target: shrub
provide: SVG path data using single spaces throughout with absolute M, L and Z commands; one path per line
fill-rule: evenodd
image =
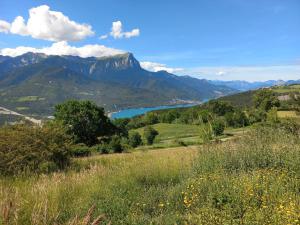
M 225 127 L 224 121 L 220 119 L 217 119 L 213 121 L 211 125 L 212 127 L 212 131 L 215 136 L 218 136 L 223 134 Z
M 82 143 L 72 146 L 72 156 L 77 157 L 83 157 L 90 156 L 91 154 L 91 149 L 89 147 Z
M 111 150 L 108 144 L 104 143 L 100 144 L 99 144 L 92 147 L 92 150 L 101 154 L 107 154 L 111 153 Z
M 113 135 L 111 138 L 111 139 L 108 145 L 109 150 L 116 153 L 120 153 L 124 151 L 124 148 L 121 143 L 121 137 L 116 135 Z
M 141 145 L 142 141 L 141 135 L 137 132 L 133 132 L 129 134 L 128 140 L 128 144 L 132 147 L 134 148 L 140 145 Z
M 150 126 L 146 126 L 144 129 L 144 136 L 146 140 L 146 142 L 148 145 L 152 145 L 156 136 L 159 134 L 158 131 L 154 129 L 154 128 Z
M 57 169 L 63 169 L 68 165 L 71 154 L 70 148 L 71 140 L 69 136 L 65 132 L 64 128 L 58 124 L 50 123 L 52 124 L 47 124 L 42 127 L 35 127 L 27 125 L 23 125 L 5 126 L 0 129 L 0 174 L 8 175 L 31 172 L 44 172 Z

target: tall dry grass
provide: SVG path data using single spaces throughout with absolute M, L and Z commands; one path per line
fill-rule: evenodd
M 299 224 L 300 206 L 300 140 L 298 136 L 281 129 L 268 127 L 254 130 L 245 134 L 243 138 L 222 143 L 212 143 L 195 148 L 187 147 L 133 153 L 91 157 L 79 160 L 70 171 L 39 176 L 7 178 L 0 179 L 0 205 L 1 215 L 0 224 L 79 224 L 85 221 L 91 225 L 100 216 L 102 224 L 248 224 Z

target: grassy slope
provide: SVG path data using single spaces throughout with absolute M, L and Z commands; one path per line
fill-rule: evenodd
M 43 224 L 65 224 L 77 215 L 81 218 L 94 203 L 95 207 L 95 216 L 104 213 L 107 217 L 105 225 L 110 221 L 114 224 L 249 224 L 299 224 L 300 200 L 299 190 L 300 186 L 299 178 L 300 144 L 298 139 L 280 131 L 264 130 L 238 140 L 198 147 L 194 147 L 170 149 L 166 151 L 157 150 L 127 154 L 119 154 L 93 157 L 79 160 L 76 168 L 81 170 L 76 172 L 75 167 L 72 171 L 36 177 L 9 179 L 0 179 L 0 211 L 10 205 L 11 220 L 9 224 L 15 224 L 15 220 L 24 225 L 33 224 L 36 220 Z
M 175 147 L 179 145 L 178 141 L 184 142 L 184 144 L 189 145 L 195 145 L 203 143 L 201 137 L 202 127 L 199 125 L 177 124 L 159 123 L 152 126 L 154 128 L 159 132 L 159 135 L 156 137 L 155 142 L 152 146 L 142 146 L 137 149 L 161 148 Z M 225 130 L 224 135 L 220 137 L 222 141 L 233 137 L 237 137 L 243 134 L 248 131 L 252 127 L 247 127 L 245 128 L 239 128 L 241 129 L 232 128 Z M 143 136 L 143 127 L 135 130 Z
M 156 137 L 154 145 L 150 147 L 152 148 L 156 148 L 167 147 L 178 146 L 178 143 L 174 142 L 179 140 L 182 141 L 187 142 L 190 144 L 194 144 L 201 143 L 200 134 L 201 130 L 200 126 L 194 125 L 178 124 L 174 124 L 161 123 L 153 125 L 153 128 L 157 130 L 160 134 Z M 145 128 L 140 128 L 135 131 L 139 132 L 143 137 L 143 129 Z M 146 146 L 146 148 L 150 148 L 148 147 Z

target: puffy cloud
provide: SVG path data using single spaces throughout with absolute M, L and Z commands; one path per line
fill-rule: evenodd
M 144 62 L 140 62 L 141 67 L 147 70 L 156 72 L 158 71 L 162 71 L 162 70 L 166 71 L 170 73 L 175 73 L 183 70 L 183 68 L 174 68 L 168 67 L 164 64 L 153 62 L 146 61 Z
M 95 57 L 110 56 L 124 53 L 126 52 L 121 50 L 105 47 L 107 46 L 100 45 L 94 44 L 96 45 L 85 45 L 81 47 L 70 46 L 67 42 L 63 41 L 61 42 L 54 43 L 49 47 L 37 48 L 21 46 L 16 48 L 5 48 L 0 50 L 0 55 L 12 56 L 13 57 L 29 52 L 39 53 L 43 53 L 47 55 L 70 55 L 84 57 Z
M 14 34 L 18 34 L 24 36 L 32 36 L 33 38 L 46 40 L 53 41 L 78 41 L 83 39 L 94 34 L 90 25 L 77 23 L 71 20 L 66 16 L 62 13 L 57 11 L 51 11 L 48 5 L 42 5 L 37 7 L 29 9 L 29 18 L 27 24 L 22 16 L 17 16 L 10 26 L 10 32 Z M 0 25 L 1 28 L 1 22 Z
M 126 32 L 123 32 L 122 28 L 122 24 L 121 21 L 116 21 L 112 23 L 112 26 L 110 34 L 113 38 L 118 39 L 125 37 L 125 38 L 129 38 L 137 36 L 139 36 L 140 32 L 140 30 L 138 29 L 134 29 L 130 31 Z
M 21 16 L 17 16 L 14 21 L 13 21 L 11 25 L 10 32 L 14 34 L 18 34 L 24 36 L 30 35 L 29 34 L 26 24 L 25 25 L 25 21 L 24 18 Z
M 11 25 L 7 22 L 3 20 L 0 20 L 0 32 L 7 33 L 9 32 Z

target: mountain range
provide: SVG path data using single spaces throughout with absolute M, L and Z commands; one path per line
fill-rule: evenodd
M 94 57 L 83 58 L 76 56 L 66 56 L 48 55 L 37 53 L 27 53 L 16 57 L 0 56 L 0 106 L 8 108 L 27 115 L 37 115 L 46 116 L 52 114 L 55 105 L 68 99 L 89 99 L 104 107 L 107 111 L 113 111 L 125 108 L 151 106 L 171 104 L 186 102 L 197 102 L 230 94 L 235 93 L 236 89 L 223 84 L 215 84 L 204 79 L 199 79 L 187 76 L 177 76 L 165 71 L 151 72 L 143 69 L 135 58 L 132 53 L 128 53 L 107 57 L 102 57 L 98 58 Z
M 217 80 L 210 80 L 209 82 L 216 85 L 221 85 L 225 86 L 241 91 L 245 91 L 257 89 L 265 87 L 278 86 L 285 85 L 298 84 L 300 83 L 300 79 L 298 80 L 290 80 L 286 81 L 280 80 L 275 80 L 261 81 L 251 82 L 240 80 L 227 81 Z

